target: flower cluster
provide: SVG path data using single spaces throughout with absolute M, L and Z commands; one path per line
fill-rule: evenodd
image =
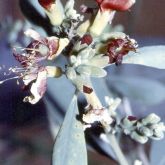
M 76 84 L 78 88 L 80 91 L 84 91 L 84 86 L 90 87 L 89 83 L 88 81 L 89 77 L 102 77 L 106 76 L 106 72 L 103 68 L 107 66 L 109 62 L 109 58 L 103 54 L 97 54 L 96 50 L 93 48 L 92 47 L 92 39 L 90 35 L 85 35 L 85 36 L 81 38 L 79 42 L 74 46 L 73 51 L 69 58 L 70 62 L 70 67 L 69 65 L 66 71 L 66 73 L 67 77 L 75 84 Z
M 93 87 L 91 78 L 104 78 L 107 74 L 106 67 L 112 64 L 120 65 L 123 59 L 130 51 L 136 52 L 137 46 L 138 46 L 135 40 L 130 38 L 125 33 L 112 31 L 109 27 L 117 11 L 127 11 L 132 7 L 136 0 L 94 0 L 97 6 L 93 8 L 83 5 L 81 5 L 81 12 L 84 13 L 91 14 L 86 21 L 84 15 L 79 14 L 75 9 L 75 0 L 68 0 L 65 4 L 60 1 L 62 0 L 37 0 L 44 10 L 49 21 L 47 21 L 50 31 L 42 25 L 47 34 L 54 34 L 51 36 L 43 37 L 37 32 L 31 29 L 26 30 L 24 34 L 33 40 L 24 48 L 20 48 L 21 51 L 14 47 L 13 54 L 14 58 L 18 61 L 20 67 L 11 68 L 10 71 L 16 74 L 16 78 L 22 79 L 24 86 L 24 90 L 29 89 L 30 94 L 24 98 L 24 102 L 28 102 L 35 105 L 43 96 L 46 90 L 47 84 L 47 80 L 49 77 L 54 78 L 60 77 L 63 73 L 70 82 L 75 86 L 75 95 L 69 109 L 74 110 L 66 112 L 66 117 L 62 126 L 62 131 L 60 131 L 60 135 L 57 139 L 57 141 L 62 137 L 59 144 L 61 143 L 66 134 L 65 129 L 70 128 L 70 127 L 65 127 L 70 121 L 69 125 L 76 136 L 81 136 L 81 128 L 80 124 L 84 124 L 84 128 L 89 128 L 95 123 L 101 124 L 105 136 L 110 138 L 111 145 L 117 156 L 119 153 L 119 163 L 127 164 L 122 155 L 116 142 L 114 137 L 116 133 L 124 133 L 136 141 L 141 143 L 145 143 L 150 139 L 154 139 L 158 140 L 164 138 L 165 126 L 158 116 L 154 114 L 151 114 L 144 118 L 138 119 L 133 116 L 122 118 L 120 114 L 116 111 L 122 100 L 118 98 L 114 99 L 107 96 L 105 98 L 105 105 L 101 103 Z M 87 106 L 84 110 L 83 114 L 79 114 L 82 116 L 81 122 L 77 123 L 75 116 L 77 115 L 77 93 L 78 91 L 83 93 L 87 102 Z M 63 66 L 57 67 L 53 65 L 54 60 L 61 54 L 65 60 L 65 69 Z M 74 142 L 74 141 L 82 138 L 74 138 L 70 136 L 71 140 L 69 138 L 68 142 Z M 141 162 L 137 160 L 134 164 L 141 164 Z M 48 64 L 51 59 L 52 65 Z M 0 82 L 1 85 L 5 80 Z M 66 155 L 68 159 L 70 156 Z M 20 31 L 20 25 L 18 29 Z
M 151 114 L 146 117 L 142 119 L 139 120 L 138 121 L 136 117 L 130 116 L 123 119 L 122 122 L 121 126 L 124 131 L 124 132 L 126 135 L 130 135 L 132 139 L 133 139 L 141 143 L 145 143 L 147 142 L 149 138 L 156 140 L 159 140 L 163 138 L 164 137 L 165 127 L 164 123 L 159 121 L 161 120 L 160 117 L 155 114 Z

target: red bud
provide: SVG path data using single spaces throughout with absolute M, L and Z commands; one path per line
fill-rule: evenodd
M 55 3 L 55 0 L 38 0 L 38 1 L 42 7 L 48 10 L 49 10 L 52 4 Z
M 135 0 L 96 0 L 96 1 L 99 5 L 102 10 L 108 10 L 110 9 L 118 11 L 124 11 L 129 9 L 135 2 Z
M 93 40 L 91 35 L 89 34 L 85 34 L 81 39 L 81 44 L 85 44 L 90 45 L 91 44 Z

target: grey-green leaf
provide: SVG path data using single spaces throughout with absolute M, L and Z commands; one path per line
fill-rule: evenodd
M 83 165 L 87 165 L 87 156 L 86 145 L 84 135 L 83 127 L 81 123 L 76 118 L 76 117 L 78 113 L 77 98 L 78 97 L 74 96 L 66 113 L 64 121 L 57 136 L 55 143 L 53 152 L 53 156 L 52 161 L 53 161 L 53 165 L 78 165 L 76 164 Z
M 78 66 L 76 70 L 81 74 L 82 74 L 93 77 L 105 77 L 107 73 L 106 72 L 105 70 L 99 67 L 87 65 L 82 65 Z
M 150 79 L 140 77 L 136 76 L 137 77 L 119 76 L 121 77 L 114 76 L 110 76 L 108 79 L 108 85 L 115 90 L 121 94 L 143 104 L 147 105 L 152 105 L 157 104 L 164 100 L 165 100 L 165 86 L 161 83 L 158 81 Z
M 165 69 L 165 46 L 146 46 L 148 47 L 143 47 L 139 49 L 137 53 L 130 53 L 126 56 L 124 56 L 123 61 L 123 63 L 130 64 L 138 64 L 147 66 L 156 68 L 161 69 Z
M 164 165 L 165 163 L 165 153 L 164 155 L 165 151 L 165 146 L 164 148 L 165 144 L 165 137 L 164 139 L 157 141 L 153 140 L 151 145 L 150 154 L 150 165 L 156 165 L 154 164 L 160 165 Z M 164 120 L 163 122 L 165 122 Z

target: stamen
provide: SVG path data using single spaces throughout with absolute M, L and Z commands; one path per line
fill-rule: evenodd
M 40 52 L 40 50 L 38 49 L 29 48 L 17 47 L 12 47 L 16 49 L 21 49 L 22 51 L 27 50 L 35 51 L 36 52 Z
M 10 80 L 19 78 L 19 76 L 14 76 L 16 77 L 13 77 L 0 81 L 0 84 L 4 84 L 3 83 Z

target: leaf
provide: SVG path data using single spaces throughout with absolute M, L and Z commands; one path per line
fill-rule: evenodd
M 165 163 L 165 155 L 164 157 L 165 150 L 165 146 L 164 148 L 165 144 L 165 137 L 164 139 L 157 141 L 156 140 L 152 141 L 150 153 L 150 164 L 153 165 L 157 164 L 158 165 L 164 165 Z
M 146 47 L 140 48 L 138 52 L 136 53 L 130 53 L 126 56 L 124 56 L 123 61 L 123 63 L 130 64 L 138 64 L 147 66 L 156 68 L 161 69 L 165 69 L 165 46 L 150 46 Z
M 110 89 L 111 88 L 112 88 L 121 94 L 140 103 L 147 105 L 152 105 L 157 104 L 164 100 L 165 100 L 165 86 L 158 81 L 140 77 L 132 77 L 122 76 L 118 77 L 114 76 L 110 76 L 108 79 L 108 82 L 109 86 L 111 85 Z
M 72 99 L 75 89 L 73 85 L 67 80 L 65 76 L 63 76 L 55 80 L 54 82 L 54 79 L 48 79 L 48 89 L 45 97 L 44 98 L 44 102 L 46 107 L 47 115 L 48 113 L 49 126 L 54 139 L 56 138 L 59 128 L 59 127 L 63 121 L 64 116 L 67 109 Z M 89 139 L 87 138 L 89 148 L 91 148 L 95 151 L 100 153 L 101 152 L 104 156 L 113 157 L 110 146 L 103 142 L 99 137 L 95 137 L 95 136 L 92 131 L 89 136 Z M 110 94 L 107 88 L 104 83 L 104 79 L 98 79 L 94 78 L 92 80 L 95 90 L 96 88 L 96 94 L 97 92 L 102 103 L 103 101 L 104 103 L 104 97 L 105 95 L 109 96 Z M 80 98 L 81 103 L 85 106 L 84 100 L 80 96 L 79 100 Z M 88 132 L 92 130 L 90 129 L 89 128 Z M 87 84 L 87 79 L 86 82 Z
M 104 69 L 94 66 L 86 65 L 82 65 L 78 66 L 76 70 L 77 70 L 77 72 L 81 73 L 79 74 L 84 74 L 88 76 L 95 77 L 105 77 L 107 73 L 106 72 Z
M 78 97 L 74 96 L 69 107 L 65 116 L 65 118 L 60 130 L 57 136 L 54 147 L 53 156 L 53 165 L 78 165 L 76 164 L 83 165 L 87 165 L 87 154 L 85 141 L 83 127 L 81 123 L 76 118 L 77 113 L 78 115 L 77 98 Z
M 92 58 L 87 64 L 88 65 L 90 65 L 103 68 L 107 66 L 109 62 L 109 57 L 108 56 L 104 56 L 101 54 L 99 55 L 97 55 Z

